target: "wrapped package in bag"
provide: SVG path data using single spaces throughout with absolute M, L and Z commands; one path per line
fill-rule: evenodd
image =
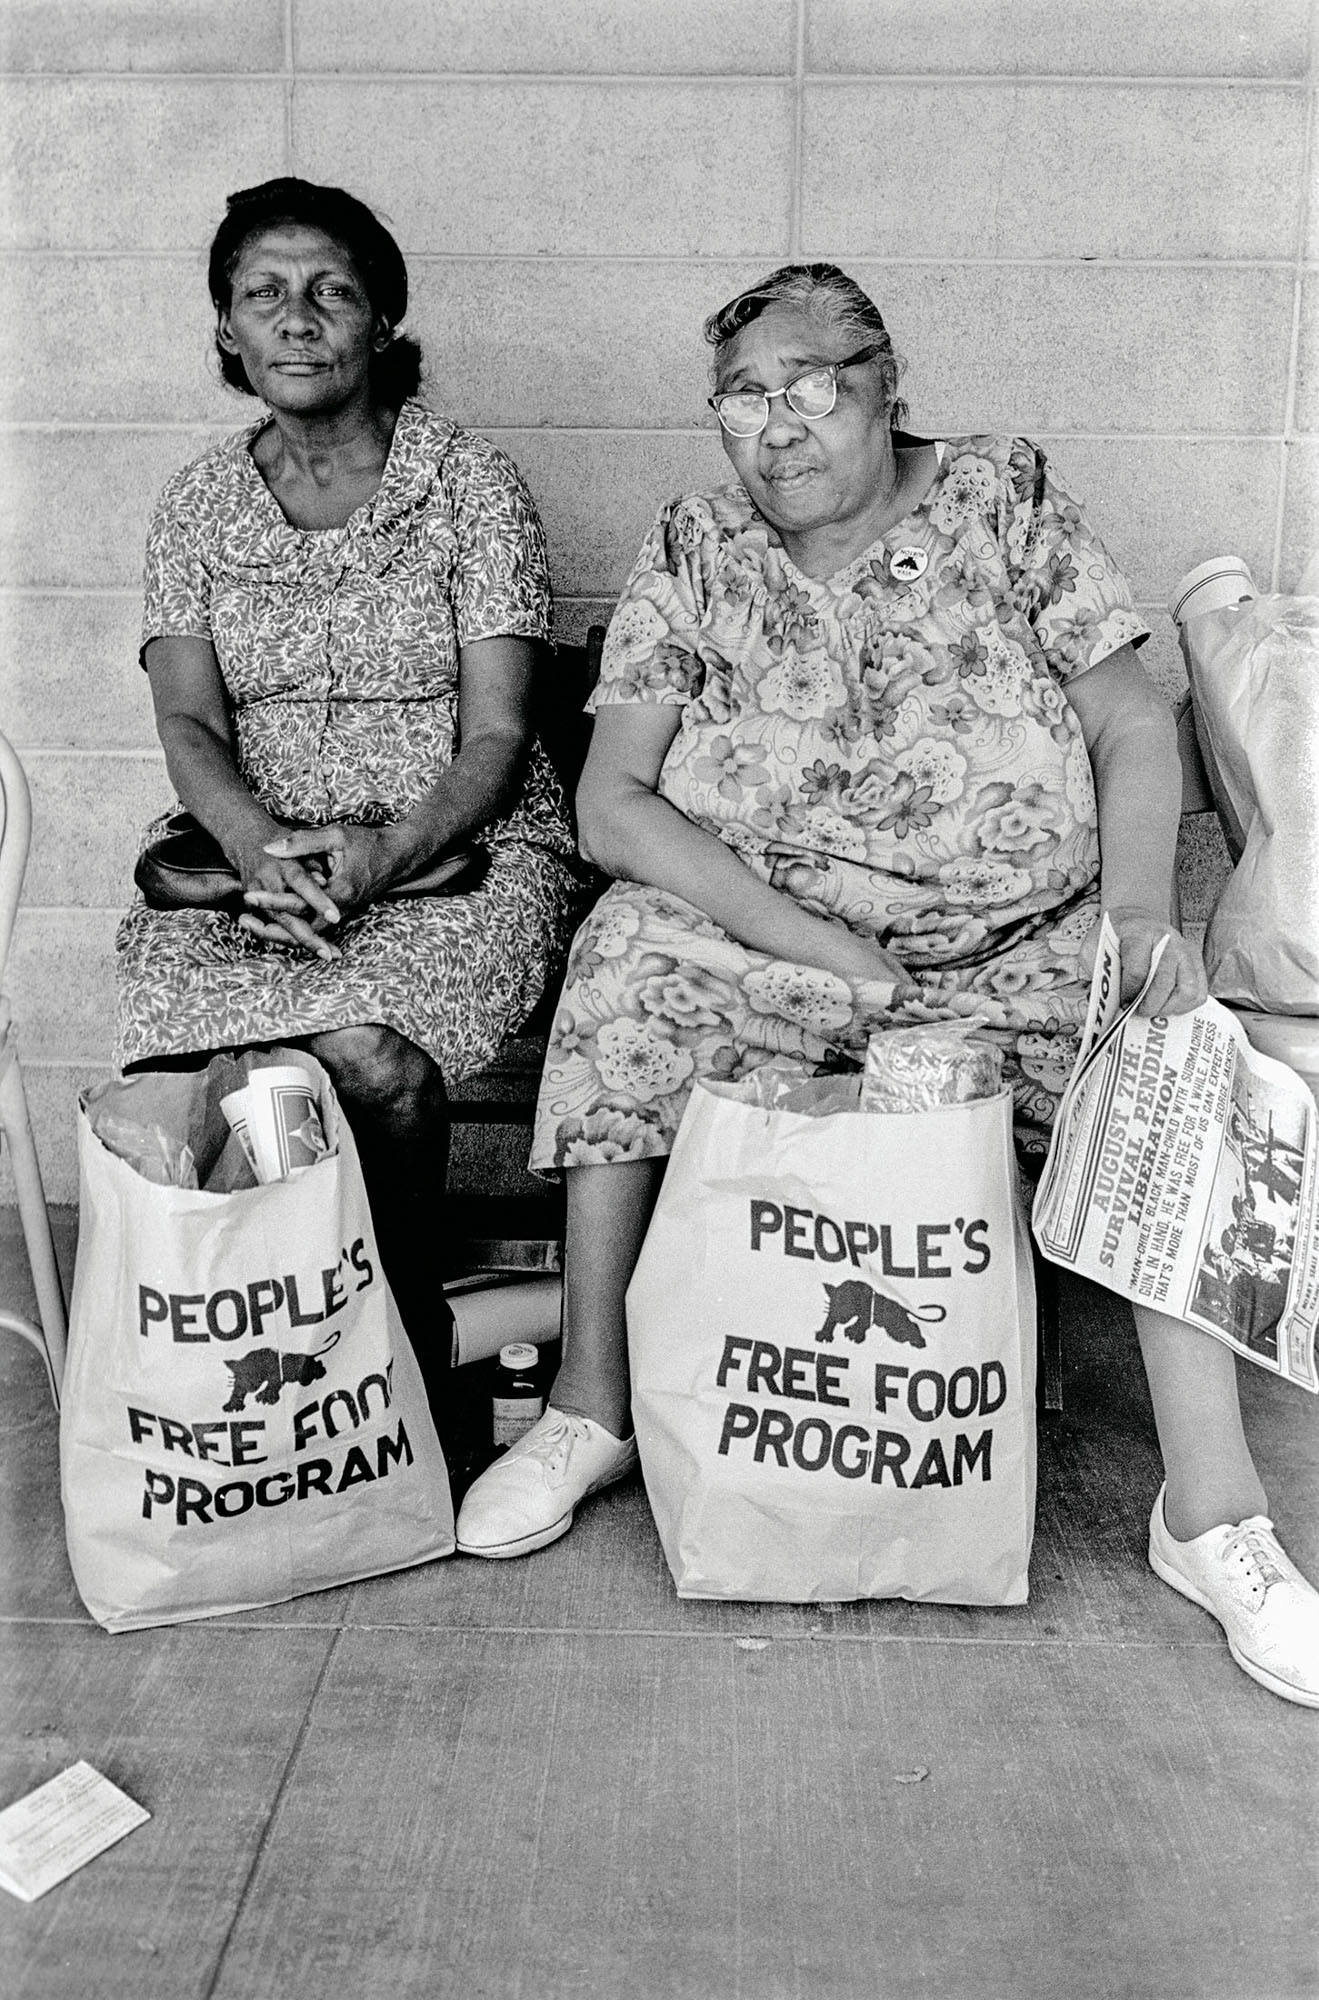
M 1035 1327 L 1032 1259 L 1013 1158 L 1009 1093 L 905 1115 L 861 1111 L 856 1076 L 788 1085 L 764 1071 L 737 1085 L 698 1085 L 689 1103 L 627 1299 L 634 1414 L 645 1487 L 680 1596 L 799 1601 L 894 1597 L 965 1604 L 1025 1602 L 1035 1502 Z
M 1221 607 L 1186 617 L 1181 631 L 1204 762 L 1228 846 L 1236 865 L 1211 917 L 1203 946 L 1211 991 L 1220 1000 L 1269 1013 L 1319 1015 L 1319 593 L 1319 570 L 1313 567 L 1298 597 L 1268 595 Z
M 455 1544 L 448 1475 L 418 1369 L 380 1264 L 356 1149 L 325 1072 L 306 1053 L 279 1051 L 313 1078 L 324 1153 L 285 1178 L 257 1186 L 233 1135 L 215 1128 L 215 1105 L 244 1071 L 228 1057 L 191 1076 L 145 1073 L 88 1093 L 79 1111 L 80 1230 L 60 1428 L 61 1482 L 69 1556 L 76 1584 L 90 1613 L 113 1632 L 259 1607 L 450 1554 Z M 162 1184 L 157 1157 L 189 1178 L 198 1145 L 210 1146 L 199 1187 Z

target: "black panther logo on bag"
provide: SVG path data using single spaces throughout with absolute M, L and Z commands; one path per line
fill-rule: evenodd
M 324 1346 L 313 1354 L 283 1353 L 272 1347 L 258 1348 L 225 1363 L 233 1378 L 231 1392 L 223 1407 L 226 1413 L 243 1411 L 249 1394 L 260 1404 L 277 1405 L 283 1387 L 288 1384 L 306 1386 L 325 1377 L 326 1370 L 318 1357 L 329 1349 L 339 1337 L 337 1331 Z
M 824 1284 L 828 1305 L 824 1324 L 813 1335 L 817 1342 L 832 1342 L 836 1331 L 841 1330 L 846 1338 L 856 1343 L 862 1343 L 869 1326 L 878 1327 L 896 1342 L 924 1348 L 927 1342 L 920 1330 L 920 1322 L 936 1323 L 946 1318 L 946 1308 L 937 1304 L 913 1312 L 896 1299 L 878 1292 L 862 1279 L 849 1279 L 837 1285 Z

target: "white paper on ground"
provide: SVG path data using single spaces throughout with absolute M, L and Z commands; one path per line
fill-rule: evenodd
M 35 1900 L 146 1821 L 152 1815 L 86 1762 L 79 1761 L 0 1813 L 0 1887 L 26 1901 Z

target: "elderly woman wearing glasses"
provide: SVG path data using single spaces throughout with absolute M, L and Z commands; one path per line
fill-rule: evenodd
M 1144 979 L 1155 943 L 1170 937 L 1146 1011 L 1188 1010 L 1206 994 L 1200 959 L 1170 925 L 1181 782 L 1171 719 L 1133 650 L 1147 633 L 1105 548 L 1032 443 L 981 436 L 929 441 L 899 429 L 898 366 L 877 307 L 835 266 L 781 269 L 710 318 L 718 420 L 736 481 L 665 507 L 645 542 L 610 628 L 578 810 L 583 848 L 615 880 L 577 936 L 544 1074 L 532 1165 L 567 1173 L 565 1358 L 544 1419 L 470 1490 L 458 1523 L 459 1547 L 488 1557 L 521 1554 L 567 1532 L 577 1502 L 632 1467 L 623 1299 L 682 1110 L 697 1078 L 735 1079 L 768 1062 L 809 1073 L 856 1062 L 873 1027 L 980 1015 L 1002 1047 L 1024 1151 L 1041 1152 L 1076 1050 L 1101 907 L 1118 929 L 1128 992 Z M 1151 1528 L 1151 1561 L 1173 1586 L 1228 1617 L 1236 1589 L 1273 1607 L 1233 1653 L 1274 1691 L 1319 1705 L 1319 1600 L 1276 1548 L 1241 1427 L 1230 1350 L 1178 1322 L 1145 1310 L 1136 1315 L 1168 1473 Z

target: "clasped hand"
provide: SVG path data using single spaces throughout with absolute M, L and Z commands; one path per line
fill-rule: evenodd
M 1124 1005 L 1136 996 L 1149 973 L 1151 958 L 1161 939 L 1168 939 L 1152 983 L 1136 1012 L 1143 1018 L 1191 1011 L 1203 1003 L 1209 990 L 1200 950 L 1169 923 L 1144 906 L 1114 906 L 1105 912 L 1118 937 L 1121 967 L 1121 1000 Z M 1092 975 L 1097 956 L 1102 914 L 1088 935 L 1080 955 L 1080 969 L 1087 978 Z
M 321 827 L 294 829 L 264 843 L 240 861 L 247 910 L 238 920 L 241 927 L 268 941 L 295 944 L 328 961 L 340 956 L 338 947 L 324 933 L 370 906 L 397 873 L 386 829 L 336 823 Z

